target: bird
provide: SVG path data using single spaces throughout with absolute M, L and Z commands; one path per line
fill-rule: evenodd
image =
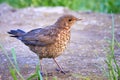
M 41 71 L 42 69 L 42 62 L 41 62 L 43 58 L 52 58 L 60 70 L 60 72 L 65 73 L 62 68 L 58 63 L 55 58 L 59 56 L 63 53 L 66 48 L 67 45 L 70 41 L 71 28 L 75 23 L 76 22 L 82 20 L 82 19 L 76 17 L 70 14 L 65 14 L 67 15 L 64 15 L 58 18 L 56 22 L 54 24 L 50 25 L 47 26 L 43 28 L 39 28 L 31 30 L 28 32 L 26 32 L 20 29 L 15 30 L 11 30 L 7 33 L 11 35 L 10 37 L 13 37 L 19 40 L 25 44 L 25 45 L 29 47 L 29 48 L 32 52 L 36 53 L 40 60 Z

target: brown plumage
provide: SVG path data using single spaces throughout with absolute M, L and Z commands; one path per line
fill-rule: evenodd
M 48 26 L 44 28 L 40 28 L 32 30 L 28 32 L 27 33 L 23 31 L 18 29 L 19 30 L 12 30 L 9 32 L 8 33 L 13 35 L 10 37 L 15 37 L 20 40 L 26 45 L 34 52 L 39 56 L 40 60 L 42 60 L 42 58 L 53 58 L 55 62 L 58 66 L 62 72 L 63 72 L 62 68 L 59 66 L 55 59 L 57 57 L 62 54 L 62 53 L 65 49 L 67 44 L 70 40 L 70 30 L 71 26 L 77 21 L 80 20 L 82 20 L 77 18 L 72 15 L 65 15 L 61 17 L 56 21 L 56 23 L 55 24 Z

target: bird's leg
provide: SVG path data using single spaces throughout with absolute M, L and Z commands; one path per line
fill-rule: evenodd
M 55 63 L 56 63 L 59 68 L 61 72 L 65 74 L 65 73 L 61 67 L 57 62 L 54 57 L 53 59 Z
M 40 59 L 40 71 L 42 71 L 43 70 L 42 65 L 42 59 Z
M 42 76 L 46 75 L 43 73 L 42 61 L 42 59 L 40 59 L 40 72 Z

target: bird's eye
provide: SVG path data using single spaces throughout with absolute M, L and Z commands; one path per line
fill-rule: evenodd
M 69 22 L 73 21 L 71 20 L 73 19 L 69 19 Z

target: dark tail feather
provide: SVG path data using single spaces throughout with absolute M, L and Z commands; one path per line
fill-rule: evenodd
M 15 30 L 11 30 L 9 33 L 8 31 L 8 34 L 12 34 L 11 37 L 16 37 L 17 38 L 25 34 L 25 32 L 19 29 Z

